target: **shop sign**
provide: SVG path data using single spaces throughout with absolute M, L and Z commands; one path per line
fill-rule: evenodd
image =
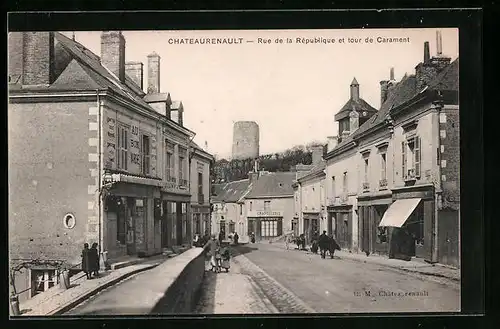
M 248 217 L 283 217 L 283 212 L 281 211 L 249 211 L 248 213 Z

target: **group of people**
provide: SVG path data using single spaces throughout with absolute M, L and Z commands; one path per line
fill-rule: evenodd
M 342 250 L 332 235 L 327 235 L 327 231 L 323 231 L 322 235 L 318 235 L 318 232 L 314 232 L 312 236 L 311 247 L 311 252 L 317 254 L 319 250 L 321 255 L 322 259 L 326 258 L 326 254 L 327 250 L 332 259 L 336 250 Z M 285 240 L 286 249 L 289 249 L 289 245 L 294 242 L 296 243 L 299 250 L 306 250 L 306 240 L 304 234 L 301 234 L 297 237 L 292 235 L 288 235 Z
M 98 243 L 93 243 L 90 249 L 89 244 L 85 243 L 83 248 L 81 258 L 82 256 L 82 270 L 86 275 L 87 279 L 91 279 L 93 275 L 97 277 L 99 274 L 99 269 L 100 265 L 99 262 L 99 258 Z
M 220 234 L 218 240 L 214 234 L 211 239 L 208 243 L 208 253 L 209 251 L 211 269 L 213 272 L 220 273 L 223 267 L 228 273 L 230 266 L 230 261 L 231 253 L 228 244 L 223 244 Z

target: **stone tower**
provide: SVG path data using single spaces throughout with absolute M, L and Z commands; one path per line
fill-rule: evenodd
M 232 156 L 233 159 L 238 159 L 257 158 L 259 155 L 259 127 L 257 123 L 253 121 L 239 121 L 234 123 L 233 133 Z

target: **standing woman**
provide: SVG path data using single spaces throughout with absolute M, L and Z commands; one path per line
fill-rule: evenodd
M 93 243 L 91 249 L 92 258 L 91 256 L 92 262 L 91 266 L 92 272 L 93 275 L 98 276 L 99 266 L 99 258 L 98 245 L 97 243 Z
M 87 279 L 90 279 L 91 277 L 91 271 L 90 254 L 89 244 L 87 243 L 85 243 L 83 248 L 81 258 L 82 256 L 82 270 L 86 275 Z

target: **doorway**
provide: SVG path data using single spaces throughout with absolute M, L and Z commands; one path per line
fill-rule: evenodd
M 175 203 L 176 211 L 176 237 L 177 245 L 181 245 L 183 241 L 182 230 L 183 232 L 182 217 L 183 217 L 182 210 L 182 204 L 181 202 L 177 202 Z
M 136 251 L 135 240 L 135 227 L 134 223 L 135 207 L 135 199 L 133 198 L 127 198 L 126 216 L 127 234 L 126 244 L 127 246 L 127 255 L 135 255 Z
M 168 215 L 170 210 L 168 207 L 168 202 L 166 201 L 162 201 L 163 209 L 163 213 L 161 217 L 161 247 L 166 249 L 169 245 L 169 234 L 168 219 Z

